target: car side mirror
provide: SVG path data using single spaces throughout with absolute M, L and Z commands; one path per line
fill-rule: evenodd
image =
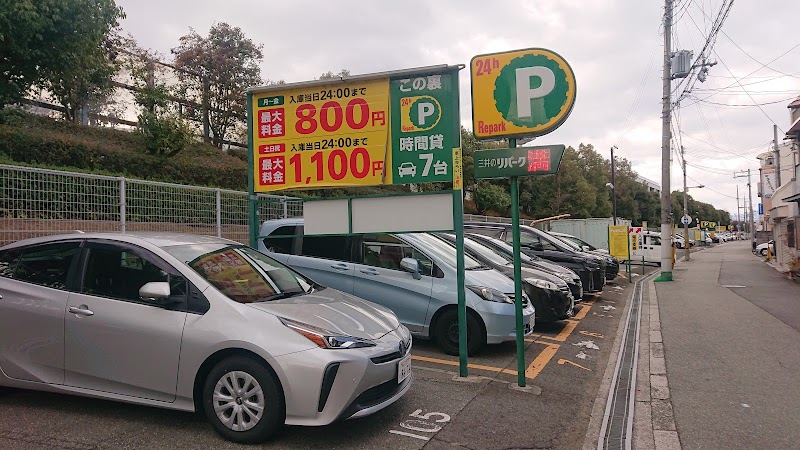
M 148 282 L 139 289 L 139 297 L 144 301 L 157 304 L 166 304 L 171 294 L 170 286 L 168 282 Z
M 412 274 L 415 279 L 421 279 L 420 269 L 419 267 L 419 263 L 416 259 L 412 258 L 403 258 L 400 263 L 401 268 L 406 271 Z

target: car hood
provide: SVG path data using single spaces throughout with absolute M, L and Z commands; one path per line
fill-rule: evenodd
M 308 294 L 268 302 L 252 303 L 247 305 L 274 315 L 290 319 L 330 331 L 339 334 L 368 339 L 378 339 L 399 327 L 399 322 L 395 314 L 388 309 L 345 293 L 329 288 L 324 288 Z
M 514 293 L 514 282 L 506 276 L 497 270 L 493 269 L 478 269 L 476 270 L 469 270 L 465 271 L 465 284 L 468 286 L 482 286 L 495 289 L 506 294 Z
M 528 267 L 523 266 L 521 269 L 522 280 L 529 278 L 544 280 L 553 283 L 560 287 L 566 285 L 565 281 L 549 272 Z M 502 273 L 513 280 L 514 276 L 514 269 L 511 264 L 500 269 Z

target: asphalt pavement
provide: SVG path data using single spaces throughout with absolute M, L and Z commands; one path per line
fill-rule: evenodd
M 660 333 L 651 334 L 651 345 L 659 346 L 663 336 L 663 355 L 666 362 L 667 400 L 671 400 L 674 425 L 682 447 L 689 449 L 727 448 L 734 449 L 787 449 L 800 447 L 800 345 L 800 285 L 779 273 L 751 252 L 749 241 L 734 241 L 693 253 L 690 261 L 680 262 L 673 270 L 674 282 L 654 283 L 658 309 L 650 317 L 660 319 Z M 658 375 L 651 375 L 651 380 L 661 380 Z M 657 387 L 651 383 L 654 395 Z
M 594 404 L 633 286 L 627 278 L 619 277 L 600 294 L 586 301 L 573 319 L 551 323 L 537 323 L 533 333 L 525 341 L 526 390 L 517 389 L 516 345 L 512 342 L 488 346 L 479 356 L 469 358 L 469 379 L 458 378 L 458 358 L 443 354 L 431 343 L 416 339 L 412 352 L 415 381 L 409 393 L 396 403 L 373 416 L 336 423 L 323 427 L 285 427 L 281 433 L 263 447 L 294 449 L 428 449 L 579 448 L 584 439 Z M 0 392 L 0 449 L 99 449 L 203 449 L 250 448 L 223 441 L 200 415 L 79 397 L 20 390 Z

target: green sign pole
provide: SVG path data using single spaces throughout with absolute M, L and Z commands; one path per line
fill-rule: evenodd
M 256 249 L 257 248 L 257 239 L 260 229 L 260 225 L 258 219 L 257 195 L 255 193 L 255 175 L 253 170 L 254 160 L 253 125 L 253 110 L 252 106 L 253 100 L 253 93 L 247 93 L 247 103 L 248 107 L 247 112 L 248 154 L 248 188 L 248 206 L 249 238 L 248 242 L 250 247 Z
M 525 373 L 526 367 L 524 341 L 523 304 L 521 270 L 521 249 L 519 219 L 519 201 L 518 176 L 511 176 L 510 181 L 511 187 L 513 252 L 514 274 L 514 284 L 516 319 L 516 327 L 517 364 L 518 384 L 521 388 L 526 386 L 526 378 Z M 516 147 L 516 138 L 509 138 L 509 145 L 512 149 Z

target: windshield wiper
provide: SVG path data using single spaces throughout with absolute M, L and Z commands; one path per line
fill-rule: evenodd
M 302 290 L 298 291 L 287 291 L 281 292 L 265 298 L 261 299 L 261 301 L 270 301 L 283 299 L 292 297 L 298 295 L 305 294 L 306 292 Z
M 480 266 L 474 266 L 467 268 L 464 269 L 466 270 L 485 270 L 490 269 L 490 267 L 482 265 L 478 265 Z

